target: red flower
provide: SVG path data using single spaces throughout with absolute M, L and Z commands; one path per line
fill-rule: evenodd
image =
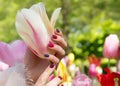
M 101 74 L 97 75 L 98 80 L 101 84 L 101 86 L 115 86 L 114 83 L 115 85 L 114 79 L 117 78 L 118 80 L 118 86 L 120 86 L 120 74 L 116 72 L 112 72 L 112 74 L 108 68 L 105 68 L 104 71 L 108 73 L 106 74 Z

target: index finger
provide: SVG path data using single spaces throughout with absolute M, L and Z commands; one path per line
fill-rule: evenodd
M 57 28 L 54 32 L 56 35 L 63 36 L 63 33 L 58 29 Z

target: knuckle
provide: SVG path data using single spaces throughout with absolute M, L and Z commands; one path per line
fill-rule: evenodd
M 59 59 L 57 57 L 53 56 L 51 57 L 51 61 L 56 62 L 54 63 L 59 63 Z
M 65 52 L 62 48 L 60 55 L 61 53 L 61 56 L 64 56 L 65 54 Z
M 67 48 L 67 43 L 65 41 L 64 45 L 64 48 Z

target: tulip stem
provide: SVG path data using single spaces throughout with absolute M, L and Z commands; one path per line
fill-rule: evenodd
M 82 67 L 82 73 L 84 74 L 85 73 L 84 68 L 84 62 L 83 64 L 84 61 L 82 59 L 82 65 L 81 63 Z
M 108 67 L 110 70 L 110 59 L 108 59 Z
M 118 81 L 119 79 L 118 78 L 114 78 L 114 86 L 118 86 Z

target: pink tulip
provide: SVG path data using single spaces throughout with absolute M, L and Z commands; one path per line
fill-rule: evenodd
M 0 62 L 0 71 L 3 71 L 9 68 L 9 65 L 1 61 Z
M 120 74 L 120 58 L 117 63 L 117 70 Z
M 117 36 L 118 35 L 112 34 L 107 37 L 106 38 L 104 44 L 103 53 L 104 57 L 112 58 L 117 56 L 117 54 L 119 46 L 119 40 Z
M 117 56 L 120 60 L 120 44 L 119 46 L 117 54 Z
M 12 66 L 16 64 L 16 63 L 20 63 L 23 62 L 23 58 L 26 50 L 26 46 L 24 42 L 20 40 L 15 40 L 17 41 L 13 41 L 13 42 L 9 44 L 2 42 L 0 42 L 0 61 L 2 61 L 4 63 L 10 65 L 8 66 Z
M 95 77 L 97 73 L 96 68 L 96 64 L 90 64 L 88 73 L 90 77 Z
M 16 28 L 18 33 L 24 41 L 29 48 L 38 56 L 42 58 L 44 54 L 48 52 L 47 49 L 47 44 L 48 44 L 50 40 L 50 36 L 54 33 L 54 27 L 55 23 L 60 11 L 60 8 L 56 9 L 53 13 L 52 18 L 51 16 L 51 20 L 50 22 L 46 13 L 45 7 L 44 7 L 43 3 L 39 3 L 34 5 L 29 9 L 25 9 L 25 8 L 23 9 L 17 13 L 16 22 Z
M 74 78 L 72 82 L 72 86 L 92 86 L 92 82 L 90 78 L 89 78 L 84 74 L 80 74 L 80 72 L 77 72 L 75 77 Z

